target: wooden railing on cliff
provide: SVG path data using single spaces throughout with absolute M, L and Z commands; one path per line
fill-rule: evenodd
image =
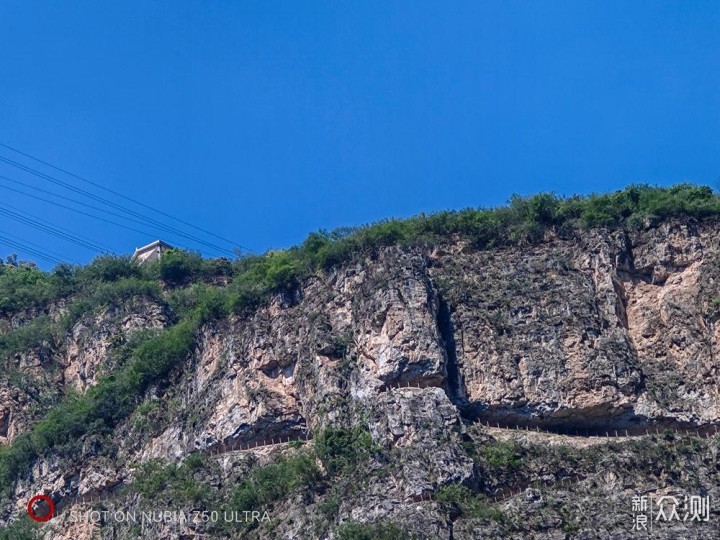
M 581 430 L 577 430 L 576 437 L 595 439 L 619 439 L 623 440 L 635 437 L 642 437 L 653 434 L 659 434 L 667 430 L 677 434 L 693 435 L 708 438 L 717 434 L 720 430 L 720 426 L 716 424 L 709 424 L 701 426 L 673 427 L 675 426 L 662 427 L 658 425 L 649 425 L 640 427 L 640 432 L 629 434 L 628 430 L 622 429 L 605 430 L 604 435 L 584 435 Z M 527 480 L 522 480 L 511 486 L 499 488 L 489 496 L 495 502 L 501 502 L 523 492 L 529 488 L 545 489 L 566 486 L 586 480 L 600 477 L 608 471 L 600 471 L 592 474 L 576 473 L 553 480 L 531 482 Z M 550 430 L 542 430 L 538 425 L 531 428 L 527 425 L 513 424 L 499 420 L 491 421 L 486 419 L 477 421 L 489 429 L 495 428 L 523 432 L 543 433 L 550 435 L 573 436 L 573 433 L 560 433 Z M 381 393 L 396 389 L 415 389 L 442 388 L 442 386 L 432 382 L 403 381 L 387 383 L 380 388 Z M 438 498 L 438 491 L 426 491 L 421 493 L 407 497 L 404 502 L 414 502 L 431 501 L 442 502 L 442 497 Z
M 286 444 L 297 441 L 304 442 L 311 440 L 312 436 L 311 432 L 306 430 L 291 435 L 271 437 L 250 442 L 236 441 L 232 443 L 217 443 L 206 448 L 191 451 L 187 455 L 202 455 L 214 457 L 240 451 L 248 451 Z M 62 499 L 55 503 L 55 517 L 79 504 L 101 502 L 109 499 L 116 495 L 126 485 L 121 482 L 115 485 L 99 490 L 90 491 L 78 496 Z
M 595 439 L 626 438 L 636 436 L 642 436 L 652 434 L 659 434 L 665 430 L 681 434 L 693 434 L 701 436 L 717 433 L 720 428 L 719 424 L 707 424 L 700 426 L 683 426 L 654 424 L 650 423 L 640 426 L 634 426 L 631 434 L 628 429 L 580 428 L 575 429 L 560 425 L 555 426 L 555 429 L 542 429 L 537 425 L 531 427 L 527 424 L 513 423 L 505 419 L 497 418 L 490 419 L 481 417 L 474 421 L 489 428 L 505 429 L 509 430 L 542 433 L 564 436 L 572 436 Z M 386 383 L 379 388 L 380 393 L 398 389 L 418 389 L 439 388 L 443 390 L 443 386 L 432 381 L 406 381 L 400 382 L 394 381 L 390 383 Z
M 206 448 L 192 451 L 188 455 L 197 454 L 211 456 L 218 456 L 234 452 L 254 450 L 299 441 L 308 441 L 313 438 L 309 430 L 291 435 L 279 436 L 256 440 L 251 442 L 235 441 L 231 443 L 217 443 Z M 576 436 L 587 438 L 606 439 L 625 439 L 633 437 L 640 437 L 650 434 L 659 434 L 666 429 L 679 434 L 691 434 L 703 437 L 709 437 L 718 433 L 720 427 L 716 424 L 700 426 L 691 426 L 682 428 L 672 427 L 662 428 L 651 425 L 646 426 L 642 432 L 630 435 L 626 430 L 606 430 L 604 435 L 582 435 L 579 430 Z M 540 482 L 523 481 L 511 486 L 497 489 L 490 497 L 497 502 L 500 502 L 524 491 L 530 487 L 545 488 L 572 484 L 603 474 L 605 471 L 589 475 L 579 473 L 561 478 L 554 481 Z M 62 499 L 56 503 L 55 516 L 79 504 L 105 501 L 114 496 L 126 484 L 120 483 L 111 487 L 86 493 L 80 496 Z M 498 420 L 492 422 L 482 420 L 478 422 L 489 428 L 505 429 L 520 432 L 530 432 L 569 436 L 573 435 L 549 430 L 542 430 L 538 425 L 531 429 L 528 425 L 512 424 Z M 406 382 L 395 381 L 381 386 L 379 392 L 386 392 L 397 389 L 414 389 L 443 388 L 436 381 Z M 405 502 L 437 501 L 437 492 L 428 491 L 405 498 Z
M 489 495 L 489 498 L 498 503 L 524 492 L 529 488 L 541 489 L 560 488 L 588 480 L 599 478 L 608 473 L 607 469 L 591 473 L 584 473 L 580 472 L 566 475 L 562 477 L 552 480 L 543 480 L 530 481 L 526 479 L 521 480 L 510 486 L 497 488 L 494 492 Z M 433 491 L 428 491 L 405 498 L 405 502 L 412 502 L 431 501 L 442 502 L 442 497 L 438 497 L 438 490 Z M 685 434 L 697 435 L 701 437 L 708 438 L 717 434 L 720 430 L 717 425 L 714 425 L 712 430 L 706 430 L 694 432 L 691 430 L 684 431 Z M 677 430 L 673 433 L 679 433 Z

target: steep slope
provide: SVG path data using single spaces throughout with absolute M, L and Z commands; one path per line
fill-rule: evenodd
M 44 451 L 9 487 L 2 518 L 17 535 L 37 530 L 47 538 L 189 538 L 204 532 L 212 537 L 345 538 L 383 537 L 460 538 L 623 538 L 631 529 L 633 495 L 710 495 L 715 502 L 708 522 L 658 524 L 658 538 L 711 538 L 717 531 L 720 466 L 718 462 L 720 407 L 717 352 L 720 338 L 714 299 L 720 297 L 720 226 L 717 222 L 678 219 L 636 229 L 592 229 L 576 235 L 548 233 L 540 243 L 481 250 L 457 236 L 423 247 L 388 246 L 307 278 L 252 311 L 203 319 L 183 360 L 142 394 L 129 415 L 104 433 L 81 435 L 70 449 Z M 136 299 L 114 302 L 75 321 L 51 356 L 63 396 L 72 388 L 82 392 L 124 362 L 123 351 L 138 329 L 171 327 L 178 318 L 171 303 Z M 130 511 L 256 511 L 268 518 L 230 523 L 172 518 L 147 528 L 109 514 L 88 523 L 88 508 Z M 21 519 L 29 498 L 45 493 L 64 511 L 44 525 L 34 526 Z M 8 443 L 38 416 L 6 422 Z M 10 418 L 23 414 L 23 402 L 6 398 L 2 405 Z M 43 362 L 17 361 L 20 370 L 42 369 Z M 532 440 L 522 433 L 529 428 L 547 433 Z M 277 445 L 275 441 L 305 439 L 312 432 L 312 441 Z M 78 500 L 90 493 L 99 501 Z

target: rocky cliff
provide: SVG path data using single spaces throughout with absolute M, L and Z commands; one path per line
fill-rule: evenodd
M 720 417 L 720 326 L 715 298 L 720 298 L 720 223 L 682 219 L 631 230 L 590 229 L 580 234 L 550 234 L 535 244 L 478 251 L 458 237 L 425 247 L 390 247 L 310 277 L 251 312 L 204 321 L 183 363 L 139 398 L 131 415 L 103 435 L 79 436 L 71 447 L 43 453 L 9 488 L 0 517 L 13 534 L 38 534 L 47 539 L 120 538 L 563 538 L 630 538 L 635 517 L 633 498 L 644 496 L 657 505 L 661 497 L 710 496 L 709 520 L 654 522 L 653 538 L 715 538 L 720 524 L 720 436 L 715 434 Z M 7 445 L 45 412 L 36 386 L 49 384 L 58 395 L 84 391 L 123 362 L 123 350 L 141 333 L 175 324 L 171 302 L 137 297 L 87 312 L 51 344 L 29 347 L 14 359 L 15 370 L 35 381 L 24 386 L 6 381 L 0 392 L 0 434 Z M 25 516 L 29 498 L 44 493 L 54 502 L 59 514 L 44 524 L 30 523 Z M 63 304 L 39 313 L 6 319 L 3 332 L 64 311 Z M 174 511 L 150 526 L 139 518 L 142 512 Z

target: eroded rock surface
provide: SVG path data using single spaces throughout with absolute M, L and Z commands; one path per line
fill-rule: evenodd
M 478 251 L 457 241 L 432 248 L 386 248 L 376 255 L 310 278 L 291 294 L 279 296 L 250 316 L 236 316 L 204 325 L 191 356 L 168 384 L 151 390 L 140 410 L 115 431 L 109 460 L 83 459 L 97 452 L 91 441 L 84 441 L 76 459 L 45 457 L 13 488 L 17 504 L 3 518 L 9 519 L 33 493 L 47 493 L 60 498 L 104 489 L 131 480 L 139 464 L 158 457 L 178 461 L 194 451 L 239 441 L 247 443 L 335 426 L 365 425 L 377 446 L 393 458 L 394 467 L 370 461 L 357 492 L 337 504 L 333 525 L 349 520 L 398 522 L 423 538 L 564 538 L 568 530 L 568 514 L 551 510 L 527 522 L 527 535 L 491 520 L 460 517 L 438 501 L 415 502 L 417 498 L 458 482 L 479 490 L 498 483 L 497 471 L 479 466 L 483 458 L 468 452 L 469 445 L 484 445 L 493 438 L 471 439 L 466 431 L 475 419 L 488 420 L 507 426 L 538 426 L 559 432 L 622 429 L 641 435 L 649 425 L 660 429 L 706 425 L 720 421 L 720 388 L 718 381 L 720 330 L 712 299 L 720 296 L 720 242 L 717 223 L 668 222 L 642 231 L 589 231 L 579 238 L 549 238 L 539 245 Z M 100 314 L 75 326 L 69 336 L 64 383 L 82 391 L 93 383 L 114 341 L 141 328 L 160 328 L 172 320 L 158 305 L 140 309 Z M 289 499 L 279 506 L 271 538 L 331 538 L 333 527 L 312 525 L 322 521 L 328 490 L 309 500 Z M 10 438 L 15 429 L 11 415 L 23 404 L 21 396 L 0 391 L 0 437 Z M 113 537 L 111 527 L 88 534 L 77 527 L 49 530 L 47 538 Z M 624 525 L 608 519 L 605 536 L 587 532 L 582 538 L 622 537 Z M 531 491 L 516 512 L 547 506 Z M 170 539 L 189 532 L 167 530 Z M 215 484 L 231 481 L 219 472 Z

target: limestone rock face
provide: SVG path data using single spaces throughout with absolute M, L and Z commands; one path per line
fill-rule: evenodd
M 96 314 L 79 320 L 71 329 L 67 339 L 65 365 L 63 376 L 65 385 L 81 391 L 93 385 L 98 375 L 96 370 L 105 360 L 113 347 L 122 343 L 132 332 L 143 329 L 161 329 L 169 323 L 169 316 L 165 307 L 157 304 L 132 299 L 125 305 L 112 305 Z
M 514 477 L 512 451 L 501 445 L 490 453 L 467 449 L 492 443 L 491 434 L 470 437 L 470 427 L 482 423 L 592 435 L 616 429 L 642 435 L 648 426 L 667 428 L 702 426 L 720 421 L 719 348 L 720 261 L 720 224 L 676 221 L 637 231 L 592 230 L 568 239 L 550 235 L 541 244 L 480 251 L 453 239 L 429 248 L 392 247 L 306 279 L 297 290 L 276 297 L 250 315 L 238 315 L 203 326 L 185 364 L 166 383 L 150 389 L 141 407 L 105 440 L 81 440 L 75 455 L 45 456 L 13 488 L 16 502 L 0 518 L 10 522 L 32 493 L 47 493 L 59 499 L 106 490 L 132 480 L 140 464 L 156 458 L 179 462 L 192 452 L 224 444 L 249 444 L 333 427 L 363 425 L 389 463 L 373 458 L 365 465 L 356 491 L 330 504 L 331 490 L 327 485 L 310 499 L 294 495 L 278 506 L 271 534 L 264 528 L 247 533 L 254 538 L 333 538 L 332 526 L 316 526 L 333 507 L 333 526 L 351 520 L 363 522 L 394 521 L 425 538 L 569 538 L 567 516 L 553 509 L 528 521 L 525 532 L 478 516 L 461 516 L 442 501 L 424 501 L 421 497 L 458 483 L 480 490 L 530 479 Z M 114 348 L 139 329 L 165 327 L 174 321 L 166 306 L 136 302 L 84 318 L 70 330 L 58 385 L 84 392 L 106 370 Z M 0 387 L 0 443 L 11 439 L 27 425 L 12 420 L 27 404 L 25 395 Z M 121 538 L 126 529 L 84 527 L 64 520 L 65 528 L 49 524 L 46 539 Z M 231 484 L 257 463 L 250 460 L 235 471 L 227 456 L 209 480 L 214 486 Z M 503 511 L 548 509 L 543 494 L 531 491 Z M 165 538 L 188 538 L 200 529 L 164 530 Z M 43 361 L 29 351 L 24 360 L 26 369 L 42 369 Z M 604 537 L 622 538 L 622 530 L 610 520 Z M 555 472 L 539 468 L 531 473 L 547 477 Z M 138 497 L 123 502 L 132 508 Z M 271 460 L 258 454 L 261 464 Z
M 635 233 L 591 231 L 576 241 L 557 240 L 534 247 L 483 252 L 462 252 L 451 258 L 437 257 L 430 272 L 440 282 L 445 281 L 457 352 L 460 393 L 479 415 L 505 416 L 508 421 L 533 425 L 540 423 L 599 429 L 613 425 L 632 428 L 646 422 L 708 423 L 719 419 L 716 350 L 718 343 L 715 317 L 709 313 L 709 304 L 717 292 L 717 242 L 713 228 L 700 228 L 693 224 L 664 223 L 657 228 Z

